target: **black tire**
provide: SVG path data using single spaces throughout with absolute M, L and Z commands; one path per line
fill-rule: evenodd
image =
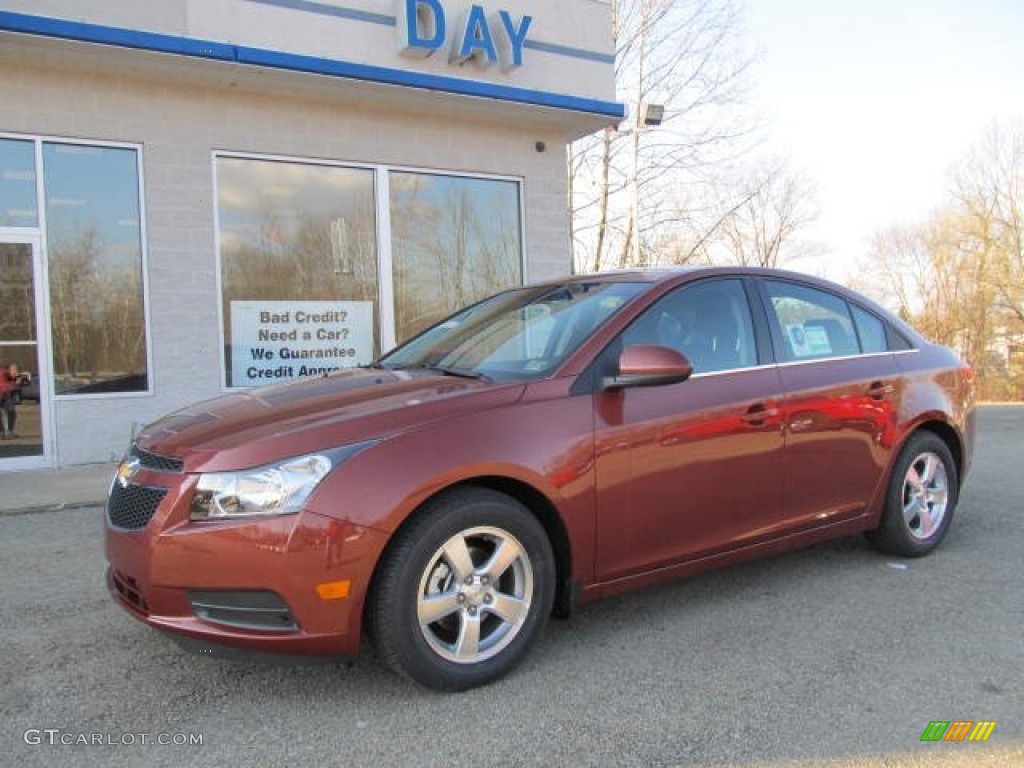
M 368 631 L 377 652 L 394 671 L 428 688 L 443 691 L 462 691 L 491 682 L 507 673 L 520 662 L 552 612 L 557 571 L 552 549 L 543 526 L 523 504 L 501 493 L 485 488 L 467 487 L 452 490 L 427 503 L 399 532 L 383 558 L 374 582 L 368 605 Z M 490 559 L 503 547 L 502 556 L 514 558 L 500 566 Z M 495 563 L 495 575 L 481 566 Z M 436 605 L 438 618 L 431 622 Z
M 936 434 L 922 430 L 911 436 L 899 455 L 893 468 L 880 525 L 876 530 L 866 533 L 869 540 L 879 551 L 905 557 L 920 557 L 928 554 L 941 543 L 951 524 L 959 493 L 957 468 L 947 444 Z M 940 511 L 940 490 L 945 487 L 944 504 Z

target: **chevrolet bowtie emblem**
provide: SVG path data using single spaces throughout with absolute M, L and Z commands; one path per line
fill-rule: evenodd
M 136 458 L 122 460 L 117 469 L 116 476 L 117 481 L 122 488 L 126 488 L 131 480 L 137 473 L 141 466 L 141 460 Z

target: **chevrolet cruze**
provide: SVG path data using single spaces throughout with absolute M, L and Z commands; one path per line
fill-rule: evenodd
M 832 283 L 778 270 L 706 268 L 579 277 L 502 292 L 446 319 L 365 368 L 230 394 L 171 414 L 140 432 L 114 477 L 106 510 L 107 583 L 115 600 L 137 618 L 202 651 L 355 655 L 365 636 L 392 669 L 431 689 L 462 690 L 496 679 L 521 660 L 551 614 L 564 616 L 588 601 L 704 570 L 863 531 L 879 550 L 907 557 L 926 555 L 946 536 L 973 451 L 972 371 L 964 363 L 867 299 Z

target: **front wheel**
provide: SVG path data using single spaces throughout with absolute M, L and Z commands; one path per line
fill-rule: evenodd
M 462 488 L 445 494 L 431 502 L 399 533 L 383 560 L 375 581 L 368 614 L 371 640 L 387 664 L 401 674 L 429 688 L 452 691 L 469 689 L 501 677 L 520 661 L 552 611 L 556 565 L 544 528 L 525 506 L 503 494 L 484 488 Z
M 949 529 L 958 497 L 959 487 L 956 466 L 948 447 L 942 439 L 930 432 L 919 432 L 911 437 L 899 455 L 893 470 L 880 526 L 867 536 L 875 547 L 886 553 L 910 557 L 916 557 L 928 554 L 939 545 Z

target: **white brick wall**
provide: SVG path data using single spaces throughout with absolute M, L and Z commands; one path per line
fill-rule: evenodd
M 218 150 L 273 154 L 523 177 L 527 273 L 532 281 L 567 273 L 571 269 L 565 204 L 564 133 L 557 123 L 540 111 L 448 96 L 407 95 L 398 89 L 374 90 L 324 78 L 233 70 L 217 64 L 203 66 L 156 55 L 68 44 L 31 42 L 31 50 L 16 44 L 0 48 L 0 66 L 8 75 L 0 79 L 0 132 L 141 144 L 145 184 L 153 395 L 67 399 L 55 403 L 57 458 L 60 465 L 112 460 L 124 449 L 133 422 L 145 422 L 189 402 L 219 394 L 221 373 L 211 151 Z M 428 111 L 431 98 L 436 99 L 447 117 Z M 547 144 L 544 154 L 534 150 L 537 140 Z M 509 123 L 509 115 L 521 115 L 520 123 Z M 368 94 L 378 101 L 358 100 Z

